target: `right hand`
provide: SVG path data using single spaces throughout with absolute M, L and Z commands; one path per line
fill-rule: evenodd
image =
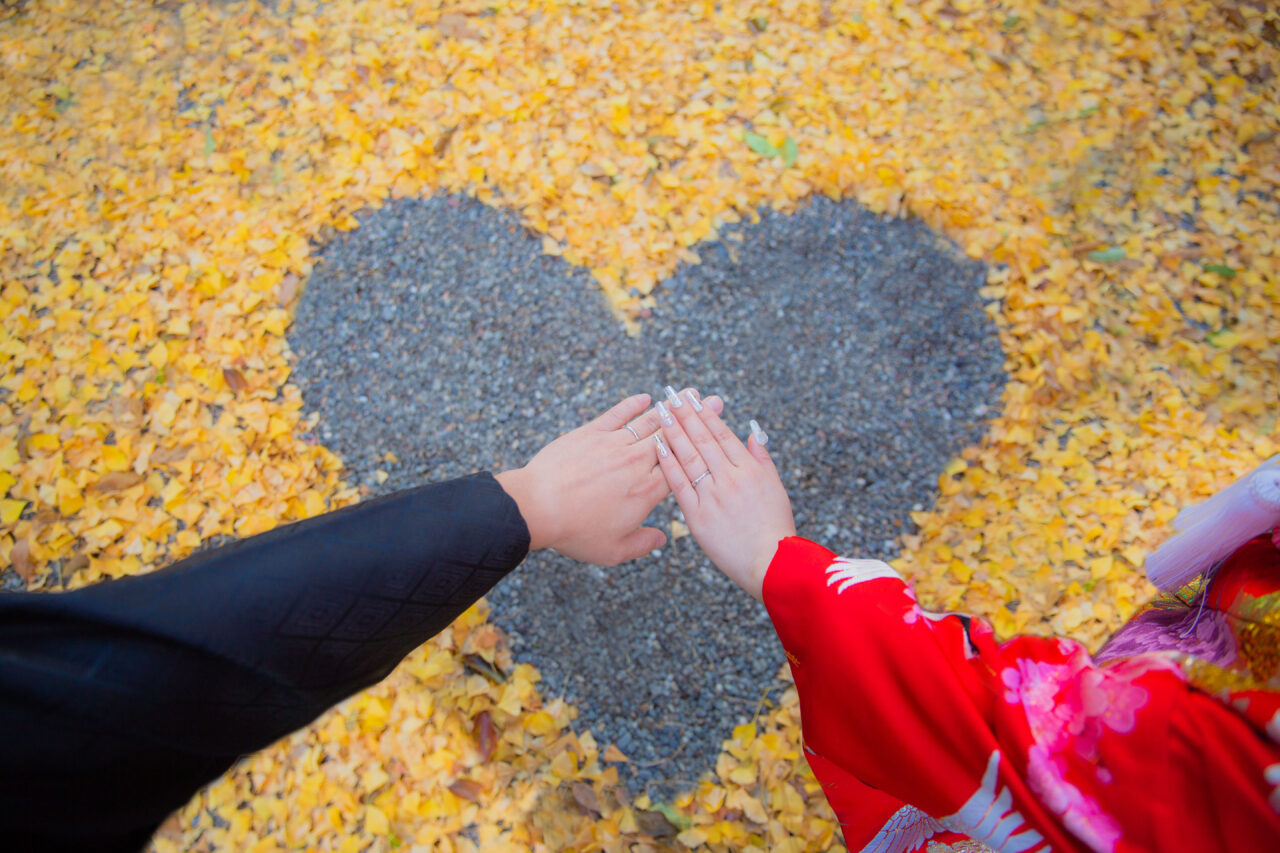
M 770 455 L 754 434 L 745 446 L 710 406 L 704 405 L 699 413 L 686 391 L 683 406 L 668 409 L 674 422 L 661 427 L 669 455 L 658 454 L 660 467 L 688 523 L 692 535 L 715 565 L 748 593 L 761 602 L 764 576 L 782 538 L 795 535 L 794 518 L 788 497 Z M 695 486 L 692 481 L 709 471 Z
M 530 533 L 530 550 L 549 548 L 576 560 L 607 566 L 634 559 L 664 545 L 665 535 L 658 529 L 640 526 L 656 504 L 668 495 L 667 483 L 655 465 L 657 454 L 653 437 L 661 423 L 655 410 L 644 411 L 650 397 L 645 393 L 624 400 L 591 422 L 560 436 L 543 448 L 523 467 L 498 473 L 495 478 L 516 503 Z M 706 400 L 708 412 L 718 410 L 724 405 L 718 397 Z

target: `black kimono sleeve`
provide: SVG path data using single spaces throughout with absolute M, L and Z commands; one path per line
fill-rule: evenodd
M 384 678 L 411 650 L 443 629 L 526 557 L 530 536 L 516 505 L 491 476 L 484 474 L 410 490 L 285 527 L 189 558 L 152 574 L 109 582 L 66 593 L 0 594 L 0 845 L 9 850 L 138 850 L 165 817 L 239 758 L 307 724 L 336 702 Z

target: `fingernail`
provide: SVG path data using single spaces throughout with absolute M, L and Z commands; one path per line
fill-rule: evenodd
M 655 434 L 654 438 L 659 453 L 661 457 L 668 457 L 669 453 L 660 435 Z
M 701 412 L 704 408 L 703 404 L 700 402 L 695 390 L 691 389 L 685 393 L 693 408 L 697 412 Z
M 667 407 L 660 401 L 656 403 L 656 408 L 659 414 L 661 420 L 664 425 L 669 426 L 674 425 L 674 419 Z
M 667 385 L 664 390 L 672 408 L 678 408 L 684 404 L 675 389 L 671 385 Z
M 753 419 L 748 422 L 749 424 L 752 436 L 756 439 L 757 444 L 762 447 L 766 446 L 768 442 L 768 435 L 762 429 L 757 421 Z

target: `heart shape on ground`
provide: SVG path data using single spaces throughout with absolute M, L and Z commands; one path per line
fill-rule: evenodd
M 299 359 L 294 373 L 309 410 L 320 413 L 319 436 L 348 464 L 348 478 L 379 493 L 480 470 L 520 465 L 543 443 L 631 393 L 687 384 L 727 398 L 726 420 L 745 435 L 748 418 L 760 419 L 795 507 L 799 532 L 845 554 L 888 558 L 897 535 L 911 528 L 909 512 L 932 502 L 939 473 L 951 457 L 980 438 L 985 417 L 998 403 L 1004 378 L 998 334 L 978 298 L 984 269 L 918 222 L 880 218 L 853 204 L 816 199 L 792 215 L 764 212 L 759 223 L 734 227 L 717 243 L 698 247 L 704 263 L 683 268 L 664 284 L 640 338 L 627 339 L 588 273 L 548 255 L 512 214 L 454 197 L 390 203 L 326 246 L 300 302 L 289 340 Z M 687 536 L 640 561 L 610 569 L 586 566 L 553 554 L 537 553 L 490 595 L 496 622 L 510 633 L 516 656 L 540 668 L 548 695 L 566 695 L 580 710 L 579 726 L 630 756 L 622 778 L 660 795 L 691 784 L 711 767 L 732 726 L 751 717 L 766 692 L 778 689 L 782 652 L 763 609 L 720 575 Z M 655 511 L 654 521 L 667 530 L 677 511 L 670 498 Z

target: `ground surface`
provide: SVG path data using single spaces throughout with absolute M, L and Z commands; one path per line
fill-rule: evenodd
M 324 443 L 345 458 L 349 478 L 380 492 L 467 472 L 521 465 L 539 445 L 632 392 L 688 383 L 726 397 L 728 421 L 742 429 L 753 415 L 765 425 L 804 533 L 846 553 L 892 558 L 912 509 L 933 501 L 941 470 L 958 451 L 981 436 L 982 416 L 998 407 L 1004 356 L 978 295 L 983 270 L 919 224 L 875 216 L 853 204 L 817 200 L 790 215 L 767 212 L 759 224 L 739 226 L 664 284 L 661 301 L 638 338 L 627 338 L 587 273 L 546 255 L 514 217 L 454 196 L 425 202 L 400 201 L 370 215 L 322 250 L 288 338 L 299 358 L 294 375 Z M 693 783 L 719 752 L 723 732 L 753 718 L 765 693 L 780 695 L 783 658 L 765 611 L 712 568 L 689 537 L 645 559 L 609 570 L 538 554 L 490 595 L 495 621 L 510 633 L 515 656 L 540 668 L 548 691 L 579 707 L 579 726 L 629 756 L 623 780 L 667 798 Z M 654 522 L 672 534 L 673 501 L 656 510 Z
M 928 605 L 977 613 L 1004 636 L 1031 630 L 1097 643 L 1149 594 L 1140 567 L 1177 512 L 1278 451 L 1275 405 L 1280 389 L 1280 13 L 1265 0 L 1017 0 L 560 2 L 556 0 L 282 0 L 271 2 L 0 2 L 0 562 L 8 586 L 72 587 L 151 570 L 223 536 L 245 536 L 360 499 L 358 486 L 307 419 L 286 335 L 320 247 L 359 224 L 352 214 L 399 200 L 455 193 L 510 212 L 541 239 L 542 251 L 584 271 L 633 328 L 679 293 L 658 287 L 728 226 L 762 208 L 789 212 L 817 196 L 855 201 L 878 214 L 916 217 L 986 266 L 982 296 L 999 333 L 1008 381 L 984 434 L 949 460 L 894 561 Z M 788 852 L 843 849 L 832 816 L 802 756 L 797 696 L 787 689 L 748 723 L 720 732 L 722 750 L 697 783 L 665 803 L 619 790 L 620 753 L 578 725 L 578 709 L 541 683 L 480 606 L 412 654 L 390 678 L 234 768 L 195 797 L 155 839 L 155 850 L 512 851 L 703 849 Z M 508 673 L 497 683 L 475 671 L 479 659 Z M 647 387 L 677 378 L 654 371 L 636 379 Z

